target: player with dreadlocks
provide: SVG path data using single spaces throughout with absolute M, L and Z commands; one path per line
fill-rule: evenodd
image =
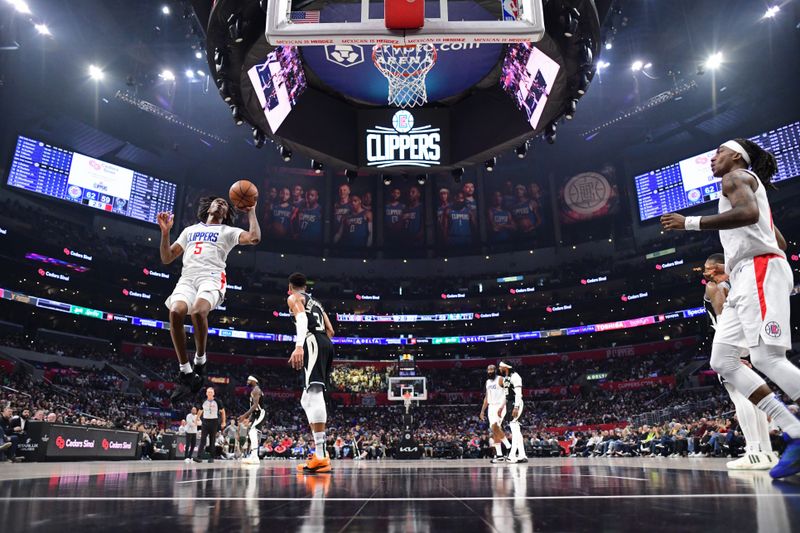
M 710 161 L 714 177 L 721 178 L 721 193 L 717 215 L 685 217 L 674 213 L 663 215 L 660 222 L 666 230 L 718 230 L 724 253 L 725 272 L 729 275 L 731 288 L 717 321 L 711 353 L 711 367 L 738 391 L 769 416 L 787 435 L 787 447 L 778 464 L 769 471 L 773 478 L 785 477 L 800 472 L 800 423 L 777 397 L 759 375 L 740 361 L 741 356 L 749 350 L 752 365 L 770 379 L 795 402 L 800 400 L 800 370 L 786 358 L 786 351 L 791 348 L 790 294 L 793 289 L 793 275 L 781 245 L 784 240 L 774 225 L 766 191 L 773 186 L 771 182 L 778 169 L 775 157 L 750 140 L 736 139 L 722 144 Z
M 206 359 L 206 346 L 208 331 L 208 314 L 224 300 L 226 285 L 226 260 L 229 253 L 236 245 L 255 245 L 261 240 L 261 230 L 257 219 L 255 205 L 243 209 L 248 215 L 249 227 L 248 231 L 233 226 L 233 207 L 222 197 L 205 197 L 200 200 L 197 215 L 200 222 L 184 229 L 174 243 L 170 244 L 169 234 L 174 222 L 174 214 L 166 212 L 158 213 L 157 220 L 161 230 L 160 255 L 163 264 L 169 264 L 182 255 L 183 261 L 181 276 L 173 292 L 165 303 L 169 310 L 171 336 L 180 365 L 180 373 L 177 385 L 171 396 L 172 401 L 178 401 L 198 392 L 203 387 Z M 193 325 L 196 351 L 193 368 L 187 356 L 184 323 L 187 314 L 191 315 Z

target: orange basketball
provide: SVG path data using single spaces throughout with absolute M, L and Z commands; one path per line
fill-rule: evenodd
M 239 180 L 232 185 L 229 191 L 229 196 L 232 203 L 236 208 L 241 209 L 254 206 L 256 204 L 258 197 L 258 191 L 256 186 L 251 182 L 247 180 Z

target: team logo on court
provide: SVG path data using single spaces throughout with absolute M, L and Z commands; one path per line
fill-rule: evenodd
M 775 338 L 780 337 L 781 333 L 781 328 L 778 323 L 774 321 L 769 321 L 765 326 L 765 333 L 769 336 Z
M 360 64 L 364 62 L 364 56 L 363 47 L 356 45 L 330 45 L 325 47 L 325 54 L 328 61 L 346 68 Z

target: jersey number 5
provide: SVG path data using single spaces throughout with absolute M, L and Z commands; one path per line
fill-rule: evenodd
M 195 242 L 194 250 L 193 254 L 198 254 L 202 253 L 202 242 Z

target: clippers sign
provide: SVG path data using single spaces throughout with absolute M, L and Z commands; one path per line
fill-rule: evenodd
M 359 134 L 360 165 L 378 168 L 401 167 L 412 167 L 425 168 L 447 164 L 449 156 L 449 124 L 447 112 L 432 110 L 415 110 L 413 113 L 407 110 L 393 110 L 363 111 L 359 116 Z

